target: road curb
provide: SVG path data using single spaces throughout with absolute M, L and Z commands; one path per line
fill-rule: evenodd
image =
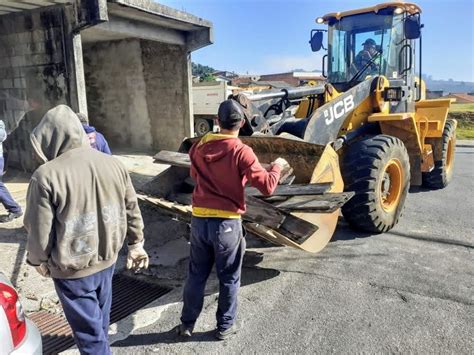
M 469 148 L 474 148 L 474 145 L 460 144 L 456 144 L 456 147 Z

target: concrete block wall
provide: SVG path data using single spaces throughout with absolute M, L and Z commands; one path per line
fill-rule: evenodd
M 148 113 L 146 86 L 144 80 L 140 41 L 136 39 L 101 42 L 91 45 L 83 45 L 84 67 L 89 119 L 91 124 L 104 134 L 112 147 L 150 151 L 153 147 L 150 119 Z
M 37 164 L 31 158 L 31 147 L 29 141 L 29 134 L 40 120 L 47 109 L 55 105 L 68 102 L 67 72 L 64 54 L 64 35 L 63 10 L 57 7 L 50 7 L 45 9 L 0 16 L 0 116 L 4 120 L 8 130 L 13 131 L 5 144 L 9 153 L 9 162 L 26 170 L 33 170 Z M 30 102 L 34 102 L 40 107 L 25 114 L 29 109 Z
M 180 46 L 135 39 L 127 39 L 115 41 L 101 42 L 90 45 L 83 45 L 85 79 L 89 117 L 91 124 L 104 134 L 113 148 L 136 150 L 155 152 L 161 149 L 177 149 L 184 138 L 191 136 L 191 117 L 189 99 L 189 90 L 188 57 L 185 49 Z
M 185 48 L 180 46 L 141 40 L 144 75 L 146 86 L 148 109 L 152 130 L 151 131 L 155 150 L 166 149 L 178 149 L 184 137 L 190 137 L 193 131 L 191 127 L 191 110 L 189 93 L 190 77 L 188 70 L 188 56 Z

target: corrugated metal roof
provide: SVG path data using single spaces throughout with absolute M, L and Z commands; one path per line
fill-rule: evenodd
M 9 13 L 18 12 L 22 11 L 35 9 L 40 7 L 71 3 L 73 0 L 0 0 L 0 15 L 9 14 Z

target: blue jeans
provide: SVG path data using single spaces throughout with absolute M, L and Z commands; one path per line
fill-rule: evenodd
M 77 279 L 53 279 L 57 293 L 62 305 L 67 320 L 73 331 L 75 342 L 81 354 L 94 355 L 109 355 L 111 353 L 108 341 L 108 331 L 110 319 L 110 313 L 112 298 L 112 281 L 115 265 L 95 274 L 85 277 Z
M 220 284 L 217 313 L 216 312 L 217 328 L 222 331 L 231 327 L 235 323 L 237 312 L 237 296 L 240 285 L 242 262 L 245 251 L 246 244 L 240 219 L 204 218 L 193 217 L 191 225 L 191 247 L 188 277 L 184 288 L 183 307 L 181 321 L 186 327 L 193 327 L 203 307 L 205 285 L 214 264 L 216 265 L 216 271 Z
M 15 201 L 2 181 L 3 174 L 4 168 L 4 159 L 2 155 L 0 158 L 0 201 L 7 211 L 11 213 L 17 213 L 21 212 L 21 208 L 19 204 Z

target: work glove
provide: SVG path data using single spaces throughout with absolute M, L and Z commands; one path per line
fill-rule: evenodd
M 51 277 L 50 272 L 47 266 L 47 264 L 43 263 L 38 266 L 35 266 L 36 271 L 42 276 L 45 277 Z
M 284 159 L 280 157 L 273 162 L 272 161 L 272 165 L 279 165 L 281 171 L 280 176 L 280 182 L 281 182 L 287 179 L 293 172 L 293 170 L 289 163 Z
M 127 265 L 126 264 L 127 269 L 131 269 L 135 271 L 138 271 L 142 269 L 147 269 L 149 264 L 149 258 L 146 252 L 143 247 L 144 241 L 134 244 L 128 246 Z

